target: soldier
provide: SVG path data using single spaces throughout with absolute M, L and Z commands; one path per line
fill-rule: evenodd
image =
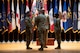
M 2 33 L 3 29 L 2 18 L 2 14 L 0 12 L 0 42 L 2 42 Z
M 45 25 L 46 23 L 45 27 L 46 25 L 46 30 L 44 34 L 44 48 L 48 48 L 47 45 L 48 38 L 49 26 L 49 17 L 48 14 L 45 18 L 46 20 Z
M 2 30 L 2 16 L 0 12 L 0 33 Z
M 61 49 L 60 45 L 61 43 L 61 29 L 60 22 L 60 18 L 58 16 L 60 15 L 56 14 L 55 13 L 54 24 L 54 28 L 55 36 L 57 40 L 57 42 L 58 46 L 54 49 Z
M 43 10 L 39 10 L 39 14 L 35 19 L 35 26 L 37 26 L 38 35 L 41 47 L 40 49 L 39 47 L 39 51 L 43 51 L 44 45 L 44 34 L 46 30 L 46 25 L 45 24 L 46 20 L 45 16 L 46 17 L 43 13 L 45 12 Z
M 26 30 L 26 44 L 27 48 L 25 49 L 33 49 L 29 47 L 30 43 L 32 39 L 33 32 L 32 31 L 33 26 L 32 23 L 30 16 L 30 12 L 29 10 L 26 14 L 25 20 Z

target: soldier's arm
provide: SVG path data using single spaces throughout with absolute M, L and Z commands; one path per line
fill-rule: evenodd
M 34 26 L 37 26 L 37 17 L 35 17 L 35 21 Z
M 1 29 L 0 29 L 1 32 L 3 30 Z
M 58 26 L 59 30 L 61 30 L 60 21 L 59 19 L 58 21 Z
M 4 22 L 4 20 L 1 20 L 1 22 Z
M 7 19 L 8 24 L 12 23 Z
M 50 21 L 49 23 L 49 16 L 47 16 L 47 24 L 49 30 Z
M 26 17 L 25 21 L 26 26 L 29 22 L 27 18 Z

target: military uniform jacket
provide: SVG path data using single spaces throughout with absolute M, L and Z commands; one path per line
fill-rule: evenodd
M 32 28 L 33 27 L 32 22 L 30 18 L 31 17 L 27 17 L 26 16 L 25 21 L 26 28 Z
M 61 32 L 60 20 L 60 18 L 54 18 L 54 32 L 57 33 Z
M 45 19 L 46 16 L 42 14 L 39 14 L 35 19 L 35 25 L 37 25 L 38 29 L 46 29 L 46 17 Z
M 1 30 L 3 26 L 2 21 L 2 17 L 0 17 L 0 28 Z

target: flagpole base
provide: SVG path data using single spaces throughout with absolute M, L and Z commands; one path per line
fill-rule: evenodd
M 22 40 L 21 43 L 24 43 L 24 40 Z
M 9 39 L 7 43 L 10 43 Z
M 13 43 L 15 43 L 14 39 L 12 42 Z
M 5 43 L 5 41 L 1 42 L 4 43 Z

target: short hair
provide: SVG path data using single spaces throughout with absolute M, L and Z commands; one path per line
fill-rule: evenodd
M 59 14 L 55 14 L 54 17 L 58 18 Z
M 39 10 L 39 14 L 40 13 L 44 14 L 44 10 Z
M 29 16 L 30 15 L 30 11 L 29 11 L 25 13 L 25 16 Z
M 24 14 L 29 14 L 31 12 L 29 11 L 28 11 Z

